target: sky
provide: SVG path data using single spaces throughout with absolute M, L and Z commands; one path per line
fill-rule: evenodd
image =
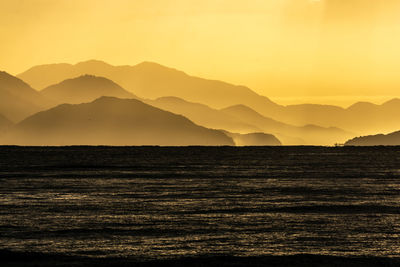
M 366 100 L 378 103 L 393 97 L 399 97 L 400 75 L 400 15 L 400 0 L 184 0 L 0 0 L 0 69 L 17 75 L 34 65 L 59 62 L 75 63 L 90 59 L 99 59 L 114 65 L 134 65 L 143 61 L 151 61 L 182 70 L 189 74 L 248 86 L 259 93 L 283 103 L 299 103 L 306 102 L 340 104 L 346 105 L 359 100 Z

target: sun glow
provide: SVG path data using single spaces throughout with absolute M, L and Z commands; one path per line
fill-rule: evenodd
M 72 63 L 93 58 L 104 60 L 113 64 L 134 64 L 148 60 L 184 70 L 191 74 L 246 85 L 262 94 L 273 97 L 296 97 L 300 103 L 306 98 L 365 95 L 369 97 L 384 95 L 396 95 L 400 81 L 397 74 L 400 62 L 400 25 L 398 15 L 400 5 L 394 0 L 383 1 L 363 0 L 333 1 L 298 0 L 266 1 L 213 0 L 199 1 L 195 0 L 137 1 L 119 0 L 115 1 L 97 0 L 66 0 L 54 1 L 48 0 L 26 1 L 3 0 L 0 9 L 0 31 L 2 38 L 0 53 L 0 65 L 16 75 L 34 65 L 53 62 L 67 62 Z

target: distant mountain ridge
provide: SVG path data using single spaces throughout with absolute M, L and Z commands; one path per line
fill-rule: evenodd
M 0 71 L 0 113 L 6 117 L 10 120 L 16 122 L 28 116 L 53 105 L 53 103 L 23 81 L 20 79 L 9 74 L 5 72 Z
M 151 105 L 177 114 L 181 114 L 197 124 L 208 128 L 219 129 L 223 129 L 232 132 L 244 133 L 257 132 L 262 130 L 256 126 L 242 121 L 233 116 L 224 113 L 219 110 L 215 109 L 203 104 L 190 102 L 177 97 L 162 97 L 154 100 L 143 100 L 147 103 Z
M 166 67 L 156 63 L 145 62 L 132 66 L 113 66 L 101 61 L 91 60 L 74 64 L 55 64 L 36 66 L 17 76 L 37 88 L 42 88 L 69 78 L 74 78 L 81 75 L 88 74 L 105 77 L 112 80 L 126 89 L 143 98 L 154 99 L 169 96 L 178 97 L 190 102 L 205 104 L 211 108 L 218 109 L 241 104 L 249 107 L 266 117 L 287 124 L 299 126 L 311 124 L 327 128 L 336 127 L 359 134 L 366 134 L 379 131 L 388 132 L 398 129 L 400 113 L 400 104 L 397 98 L 380 105 L 357 103 L 346 109 L 337 106 L 327 105 L 304 104 L 284 106 L 274 103 L 268 98 L 259 94 L 244 86 L 238 86 L 219 81 L 204 79 L 188 75 L 181 71 Z
M 181 71 L 163 66 L 159 64 L 150 62 L 145 62 L 132 66 L 113 66 L 104 62 L 96 60 L 88 60 L 90 61 L 81 62 L 74 65 L 68 64 L 52 64 L 36 66 L 17 76 L 37 88 L 43 88 L 52 84 L 58 83 L 64 80 L 87 74 L 105 77 L 112 80 L 126 89 L 140 97 L 153 99 L 165 96 L 175 96 L 191 102 L 197 102 L 208 105 L 212 107 L 221 108 L 231 105 L 238 104 L 256 105 L 276 107 L 280 106 L 265 97 L 260 95 L 245 86 L 238 86 L 220 81 L 204 79 L 188 75 Z M 44 72 L 48 75 L 43 76 Z
M 103 96 L 110 96 L 120 98 L 136 98 L 135 95 L 127 91 L 114 82 L 106 78 L 86 74 L 75 78 L 65 80 L 60 83 L 47 87 L 41 91 L 43 95 L 59 103 L 66 103 L 77 104 L 89 102 Z
M 388 134 L 381 134 L 365 136 L 357 137 L 347 141 L 345 144 L 347 146 L 400 146 L 400 131 L 398 131 Z
M 90 103 L 73 105 L 69 104 L 63 104 L 51 109 L 43 111 L 31 116 L 14 126 L 1 140 L 2 144 L 35 145 L 169 145 L 173 146 L 194 145 L 234 145 L 233 140 L 221 131 L 212 130 L 196 125 L 186 118 L 151 106 L 135 99 L 121 99 L 110 97 L 102 97 Z
M 343 142 L 354 135 L 341 129 L 332 127 L 326 128 L 313 125 L 297 126 L 286 124 L 263 116 L 247 106 L 241 105 L 237 105 L 220 110 L 214 109 L 202 104 L 189 102 L 176 97 L 163 97 L 155 100 L 144 100 L 146 103 L 171 112 L 185 116 L 197 124 L 210 128 L 221 129 L 231 132 L 244 134 L 262 132 L 276 135 L 285 145 L 305 145 L 309 144 L 326 145 L 332 145 L 338 142 Z
M 249 107 L 242 105 L 236 105 L 220 110 L 223 112 L 229 114 L 258 127 L 263 131 L 276 135 L 284 144 L 297 145 L 308 145 L 312 144 L 317 145 L 332 145 L 338 142 L 343 142 L 354 135 L 339 128 L 331 127 L 322 127 L 314 125 L 296 126 L 280 122 L 262 115 Z
M 347 108 L 338 107 L 338 106 L 325 105 L 307 104 L 291 105 L 287 106 L 277 114 L 274 110 L 270 113 L 272 117 L 284 122 L 291 124 L 298 125 L 313 124 L 325 127 L 330 127 L 334 126 L 354 132 L 363 133 L 372 133 L 378 131 L 389 132 L 398 129 L 400 121 L 400 100 L 395 98 L 380 105 L 367 102 L 358 102 Z

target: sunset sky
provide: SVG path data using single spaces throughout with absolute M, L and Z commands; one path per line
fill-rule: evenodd
M 63 62 L 74 63 L 90 59 L 99 59 L 115 65 L 132 65 L 145 61 L 152 61 L 182 70 L 193 75 L 245 85 L 264 95 L 285 103 L 305 102 L 347 104 L 359 100 L 369 100 L 379 103 L 391 97 L 399 97 L 400 79 L 400 0 L 248 0 L 20 0 L 0 0 L 0 69 L 16 75 L 34 65 Z

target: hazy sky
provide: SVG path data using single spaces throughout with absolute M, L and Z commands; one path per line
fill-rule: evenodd
M 0 68 L 16 75 L 34 65 L 47 63 L 64 62 L 74 63 L 89 59 L 100 59 L 115 65 L 126 64 L 133 65 L 143 61 L 153 61 L 183 70 L 190 74 L 246 85 L 267 96 L 290 99 L 301 102 L 311 99 L 332 99 L 328 102 L 340 99 L 365 98 L 391 96 L 399 96 L 400 80 L 398 73 L 400 69 L 400 0 L 177 0 L 0 0 Z

